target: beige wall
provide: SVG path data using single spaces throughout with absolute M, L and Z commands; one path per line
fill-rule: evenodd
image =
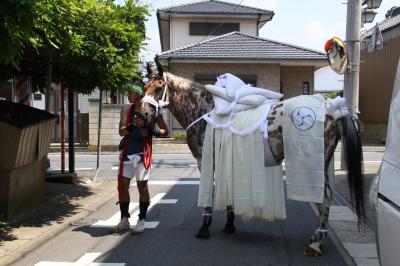
M 257 87 L 269 89 L 274 91 L 279 92 L 280 88 L 280 69 L 278 64 L 241 64 L 237 63 L 235 64 L 229 63 L 217 64 L 199 63 L 195 64 L 179 63 L 172 63 L 170 72 L 176 75 L 189 79 L 194 80 L 195 76 L 199 74 L 206 74 L 213 75 L 216 77 L 221 74 L 227 73 L 231 73 L 235 75 L 257 75 Z
M 285 99 L 304 94 L 303 93 L 303 82 L 310 82 L 310 94 L 314 94 L 314 68 L 311 66 L 297 67 L 293 66 L 280 66 L 280 76 L 282 83 L 282 91 Z
M 176 17 L 171 18 L 170 45 L 170 49 L 174 49 L 182 46 L 199 42 L 203 40 L 211 38 L 215 38 L 217 36 L 209 36 L 208 38 L 204 38 L 207 36 L 189 36 L 189 22 L 226 22 L 240 23 L 240 32 L 249 35 L 253 36 L 257 36 L 257 20 L 253 19 L 237 19 L 215 18 L 196 18 Z
M 359 100 L 360 120 L 365 123 L 374 123 L 376 124 L 387 123 L 395 76 L 398 62 L 400 55 L 400 38 L 388 42 L 384 42 L 384 46 L 382 50 L 378 50 L 371 53 L 361 52 L 360 79 Z
M 122 105 L 116 104 L 103 104 L 102 116 L 101 139 L 101 146 L 118 147 L 121 138 L 119 135 L 119 128 L 120 114 Z M 97 147 L 98 129 L 98 100 L 90 100 L 89 103 L 90 108 L 89 117 L 89 147 Z

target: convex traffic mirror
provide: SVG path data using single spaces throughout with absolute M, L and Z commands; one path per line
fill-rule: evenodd
M 347 49 L 345 44 L 341 39 L 337 37 L 333 37 L 333 38 L 327 41 L 325 45 L 325 50 L 327 54 L 329 63 L 331 68 L 338 74 L 344 74 L 346 71 L 348 67 L 348 56 Z

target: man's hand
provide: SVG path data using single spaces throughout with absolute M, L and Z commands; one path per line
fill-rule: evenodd
M 133 125 L 134 123 L 135 127 L 140 128 L 143 126 L 144 126 L 144 122 L 143 119 L 139 118 L 135 118 L 133 122 Z
M 148 131 L 149 132 L 148 128 L 142 127 L 140 128 L 139 129 L 140 133 L 143 137 L 147 137 L 149 135 Z

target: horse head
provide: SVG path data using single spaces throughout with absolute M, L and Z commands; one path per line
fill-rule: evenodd
M 142 98 L 141 102 L 142 102 L 140 110 L 137 114 L 139 118 L 143 120 L 146 126 L 151 125 L 154 121 L 154 120 L 158 113 L 158 109 L 166 105 L 162 100 L 163 96 L 163 93 L 165 89 L 165 83 L 162 76 L 162 67 L 160 73 L 160 67 L 157 72 L 153 72 L 149 64 L 147 64 L 147 75 L 148 81 L 144 84 L 144 88 L 145 92 Z M 161 73 L 161 76 L 158 74 Z
M 144 86 L 145 90 L 145 96 L 153 98 L 156 101 L 160 104 L 166 106 L 165 102 L 169 99 L 164 98 L 167 96 L 166 93 L 166 82 L 164 79 L 164 72 L 162 66 L 156 58 L 157 70 L 158 71 L 153 71 L 150 66 L 151 65 L 147 64 L 147 76 L 149 80 Z

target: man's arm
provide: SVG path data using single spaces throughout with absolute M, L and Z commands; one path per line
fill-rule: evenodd
M 129 134 L 133 129 L 135 127 L 139 128 L 143 126 L 144 125 L 144 121 L 143 120 L 139 118 L 133 119 L 133 122 L 129 124 L 127 120 L 129 111 L 131 106 L 129 105 L 125 106 L 121 109 L 121 114 L 119 128 L 119 132 L 120 136 L 125 136 Z
M 129 109 L 129 106 L 123 106 L 121 110 L 120 117 L 119 130 L 119 134 L 120 136 L 124 136 L 129 134 L 129 132 L 126 128 L 127 120 L 127 113 Z

